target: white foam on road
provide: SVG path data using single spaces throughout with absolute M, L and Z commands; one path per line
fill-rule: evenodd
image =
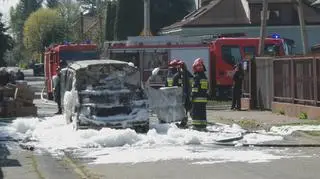
M 17 118 L 12 124 L 7 127 L 7 131 L 10 131 L 10 135 L 21 138 L 22 137 L 31 139 L 36 147 L 44 149 L 54 153 L 58 153 L 62 150 L 70 149 L 78 149 L 85 153 L 85 157 L 96 158 L 95 163 L 128 163 L 151 162 L 162 160 L 182 159 L 191 160 L 207 160 L 224 161 L 238 161 L 242 162 L 267 161 L 281 158 L 280 154 L 279 156 L 263 150 L 240 150 L 240 148 L 231 148 L 227 149 L 215 148 L 213 144 L 216 140 L 230 137 L 245 132 L 240 126 L 236 125 L 229 126 L 223 125 L 212 126 L 210 130 L 217 132 L 201 132 L 189 129 L 179 129 L 173 124 L 152 124 L 151 128 L 147 134 L 138 134 L 133 130 L 129 129 L 117 130 L 108 128 L 104 128 L 100 130 L 93 130 L 93 129 L 74 131 L 71 124 L 67 125 L 62 115 L 58 116 L 48 117 L 42 120 L 35 118 Z M 244 136 L 242 142 L 247 143 L 249 142 L 254 144 L 267 141 L 282 140 L 282 137 L 276 136 L 270 136 L 259 134 L 249 134 Z
M 299 125 L 295 126 L 289 125 L 285 125 L 287 126 L 274 126 L 270 128 L 270 133 L 276 134 L 279 135 L 290 135 L 295 131 L 320 131 L 320 125 Z

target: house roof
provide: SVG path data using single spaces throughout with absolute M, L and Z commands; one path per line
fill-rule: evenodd
M 208 24 L 212 25 L 239 24 L 250 24 L 250 18 L 247 13 L 242 1 L 227 0 L 212 0 L 210 3 L 190 13 L 182 19 L 182 20 L 171 25 L 163 28 L 162 30 L 170 29 L 178 27 L 187 26 L 191 26 L 208 25 Z
M 268 0 L 268 3 L 289 3 L 296 2 L 296 0 Z M 249 3 L 263 3 L 263 0 L 248 0 Z
M 106 59 L 96 59 L 94 60 L 89 60 L 77 61 L 71 64 L 69 67 L 75 70 L 79 70 L 82 69 L 90 67 L 88 66 L 96 65 L 113 64 L 129 64 L 126 62 L 116 60 Z
M 316 1 L 312 3 L 312 6 L 319 6 L 320 4 L 320 0 L 316 0 Z
M 183 27 L 216 26 L 228 26 L 249 25 L 251 24 L 250 19 L 250 12 L 249 8 L 249 4 L 257 4 L 263 3 L 263 0 L 211 0 L 210 3 L 192 12 L 185 16 L 182 20 L 171 25 L 163 28 L 162 27 L 161 31 L 165 31 L 169 30 Z M 306 2 L 304 4 L 304 9 L 306 22 L 311 23 L 319 23 L 319 14 Z M 269 3 L 291 3 L 296 2 L 296 0 L 268 0 Z M 320 4 L 320 0 L 316 0 Z

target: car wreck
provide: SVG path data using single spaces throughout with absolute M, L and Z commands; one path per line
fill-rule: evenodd
M 147 97 L 142 89 L 139 75 L 141 74 L 138 69 L 129 63 L 120 61 L 105 59 L 107 60 L 103 60 L 93 60 L 77 61 L 69 65 L 65 68 L 61 69 L 61 95 L 63 103 L 64 113 L 67 123 L 72 123 L 74 129 L 89 128 L 95 128 L 108 127 L 117 129 L 130 128 L 143 133 L 149 131 L 149 114 L 148 110 Z

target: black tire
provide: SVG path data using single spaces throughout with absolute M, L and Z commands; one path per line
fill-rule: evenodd
M 147 124 L 140 126 L 136 127 L 135 131 L 138 133 L 147 133 L 149 130 L 149 121 Z

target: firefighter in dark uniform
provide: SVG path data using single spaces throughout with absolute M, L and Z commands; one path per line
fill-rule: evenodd
M 234 110 L 241 110 L 241 103 L 242 87 L 242 83 L 244 76 L 243 68 L 241 63 L 240 63 L 234 67 L 235 71 L 234 75 L 233 76 L 233 88 L 232 101 L 232 105 L 231 109 Z
M 177 63 L 178 61 L 174 59 L 175 60 L 173 60 L 169 62 L 169 66 L 168 70 L 167 77 L 165 84 L 166 87 L 169 87 L 178 86 L 178 80 L 176 76 L 174 80 L 174 76 L 178 73 Z
M 174 77 L 174 81 L 178 81 L 178 86 L 180 86 L 183 88 L 184 108 L 185 106 L 186 115 L 188 116 L 188 112 L 190 112 L 192 106 L 190 98 L 191 98 L 191 88 L 193 80 L 193 76 L 188 70 L 186 65 L 183 61 L 179 60 L 178 61 L 178 72 L 176 75 L 176 77 Z M 184 127 L 186 126 L 189 118 L 187 117 L 181 121 L 180 126 L 180 127 Z M 176 78 L 179 80 L 175 80 Z
M 61 88 L 60 84 L 61 80 L 60 77 L 61 79 L 60 67 L 57 67 L 57 74 L 53 79 L 53 84 L 54 88 L 53 89 L 55 102 L 57 103 L 58 108 L 58 112 L 54 113 L 57 114 L 62 114 L 61 99 Z
M 198 58 L 194 62 L 193 66 L 192 66 L 194 74 L 192 89 L 192 93 L 191 98 L 192 96 L 192 124 L 195 129 L 197 129 L 201 130 L 206 129 L 207 123 L 206 107 L 208 98 L 207 89 L 208 91 L 208 82 L 207 78 L 205 74 L 205 68 L 204 63 L 202 59 Z

